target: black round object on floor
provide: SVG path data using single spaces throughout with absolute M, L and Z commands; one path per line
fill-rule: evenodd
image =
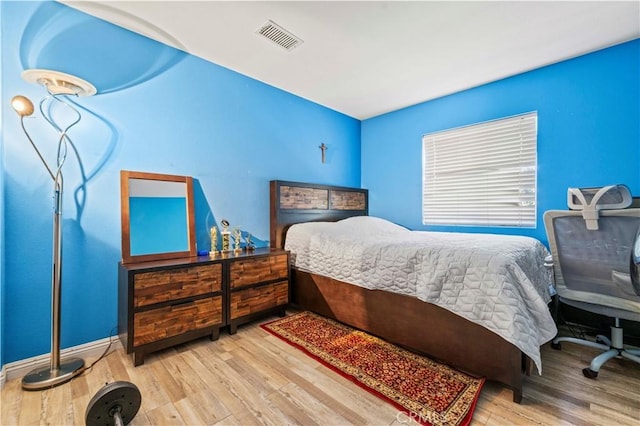
M 590 379 L 596 379 L 598 375 L 598 371 L 594 371 L 589 368 L 584 368 L 582 371 L 584 376 Z
M 85 415 L 85 421 L 87 426 L 128 425 L 137 413 L 141 404 L 141 395 L 139 389 L 132 383 L 124 381 L 118 381 L 106 385 L 96 393 L 89 403 Z

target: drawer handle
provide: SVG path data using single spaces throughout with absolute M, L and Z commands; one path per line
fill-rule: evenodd
M 186 307 L 191 306 L 195 304 L 195 301 L 193 300 L 188 300 L 186 301 L 181 302 L 174 304 L 172 304 L 171 307 L 172 309 L 176 308 L 177 309 Z

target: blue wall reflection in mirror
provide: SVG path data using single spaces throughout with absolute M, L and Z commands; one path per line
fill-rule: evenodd
M 189 251 L 186 188 L 185 183 L 177 182 L 163 182 L 139 179 L 129 179 L 130 193 L 129 201 L 130 227 L 130 243 L 131 255 L 142 255 L 158 253 Z

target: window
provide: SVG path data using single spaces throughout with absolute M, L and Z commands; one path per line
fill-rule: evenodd
M 423 140 L 423 224 L 528 227 L 536 227 L 537 112 L 525 114 L 424 135 Z

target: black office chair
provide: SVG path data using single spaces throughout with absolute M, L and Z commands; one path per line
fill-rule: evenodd
M 549 211 L 544 214 L 544 222 L 552 254 L 556 289 L 561 302 L 574 307 L 613 318 L 615 322 L 611 329 L 611 338 L 599 334 L 594 341 L 570 337 L 556 337 L 552 343 L 553 348 L 560 349 L 560 342 L 565 341 L 604 350 L 592 360 L 589 367 L 582 370 L 586 377 L 595 379 L 602 365 L 613 357 L 622 357 L 640 364 L 640 350 L 625 348 L 623 344 L 623 331 L 620 325 L 620 319 L 640 322 L 640 208 L 630 208 L 606 209 L 618 206 L 624 207 L 631 204 L 630 194 L 624 192 L 626 187 L 614 186 L 600 189 L 600 196 L 608 192 L 615 194 L 601 199 L 614 197 L 618 191 L 618 203 L 604 202 L 599 203 L 595 195 L 598 191 L 589 189 L 583 193 L 575 189 L 569 189 L 569 205 L 575 208 L 582 205 L 584 210 Z

